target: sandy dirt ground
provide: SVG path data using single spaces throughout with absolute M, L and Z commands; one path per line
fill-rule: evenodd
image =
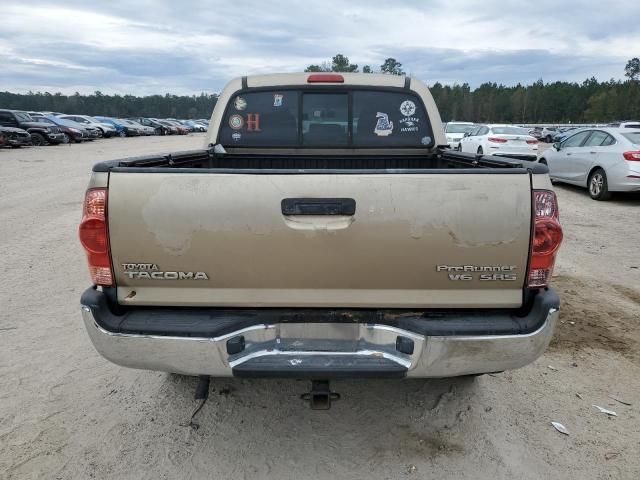
M 75 234 L 91 165 L 99 160 L 201 147 L 203 136 L 167 137 L 102 140 L 91 144 L 0 151 L 0 479 L 100 479 L 301 478 L 372 479 L 421 478 L 456 479 L 640 479 L 640 246 L 639 197 L 625 196 L 606 203 L 592 201 L 584 190 L 557 186 L 566 238 L 553 282 L 562 299 L 561 323 L 550 349 L 539 361 L 521 370 L 473 379 L 333 382 L 343 398 L 328 412 L 310 411 L 297 396 L 308 388 L 305 381 L 213 380 L 210 399 L 196 418 L 200 428 L 184 427 L 194 407 L 195 379 L 168 374 L 124 369 L 105 361 L 92 347 L 80 319 L 79 296 L 89 283 L 83 254 Z M 569 437 L 556 432 L 549 422 L 559 421 L 569 429 Z M 616 411 L 617 418 L 596 412 L 594 404 Z M 631 404 L 627 406 L 612 399 L 610 394 Z

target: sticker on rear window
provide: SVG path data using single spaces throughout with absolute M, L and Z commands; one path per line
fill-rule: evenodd
M 393 130 L 393 122 L 388 120 L 388 114 L 380 112 L 376 113 L 377 122 L 374 130 L 374 134 L 378 136 L 387 136 L 391 134 Z
M 274 94 L 274 100 L 273 105 L 274 107 L 278 107 L 282 106 L 283 100 L 283 95 L 281 94 Z
M 232 129 L 237 130 L 241 129 L 242 128 L 244 124 L 244 120 L 241 115 L 235 114 L 229 118 L 229 125 Z
M 400 112 L 405 116 L 413 116 L 416 110 L 416 106 L 414 102 L 410 100 L 406 100 L 401 103 L 400 108 Z
M 247 113 L 247 117 L 246 121 L 247 125 L 247 131 L 250 132 L 259 132 L 261 131 L 260 126 L 260 114 L 258 113 Z
M 238 132 L 234 132 L 232 135 L 232 139 L 237 142 L 238 141 L 241 139 L 242 135 Z
M 246 101 L 243 97 L 239 96 L 237 96 L 234 101 L 234 105 L 235 109 L 241 111 L 245 110 L 247 106 L 247 102 Z

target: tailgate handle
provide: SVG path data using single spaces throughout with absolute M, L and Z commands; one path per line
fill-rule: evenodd
M 286 198 L 281 201 L 281 209 L 283 215 L 323 215 L 352 216 L 355 214 L 356 204 L 355 200 L 351 198 Z

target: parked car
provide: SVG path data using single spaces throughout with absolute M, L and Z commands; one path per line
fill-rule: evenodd
M 577 127 L 569 127 L 567 128 L 560 128 L 553 137 L 553 143 L 560 142 L 562 141 L 570 135 L 574 134 Z
M 88 130 L 78 123 L 68 120 L 63 119 L 54 115 L 44 115 L 41 117 L 34 117 L 39 121 L 46 123 L 52 123 L 58 127 L 64 135 L 63 143 L 80 143 L 83 141 L 91 139 L 92 135 Z
M 622 121 L 618 122 L 614 122 L 607 125 L 608 127 L 629 128 L 636 129 L 640 129 L 640 121 Z
M 85 127 L 91 127 L 96 129 L 100 132 L 100 136 L 107 138 L 117 135 L 117 130 L 113 125 L 99 121 L 95 118 L 90 116 L 84 115 L 68 115 L 59 115 L 59 117 L 64 119 L 69 120 L 76 122 Z
M 195 121 L 191 120 L 180 120 L 180 122 L 192 132 L 204 132 L 208 129 L 207 128 Z
M 167 133 L 170 134 L 180 134 L 180 133 L 177 126 L 170 122 L 166 120 L 154 119 L 155 120 L 159 123 L 164 126 L 168 129 Z
M 528 133 L 533 137 L 539 140 L 543 139 L 542 138 L 542 127 L 536 127 L 529 129 Z
M 177 133 L 181 135 L 185 135 L 189 133 L 189 128 L 184 125 L 178 121 L 173 119 L 166 119 L 165 121 L 175 126 L 177 130 Z
M 559 133 L 559 131 L 560 131 L 558 127 L 543 127 L 541 131 L 541 133 L 540 140 L 545 142 L 546 143 L 553 143 L 553 139 L 555 135 Z
M 537 156 L 538 144 L 538 140 L 529 134 L 527 129 L 510 125 L 494 124 L 478 126 L 464 136 L 459 143 L 458 151 L 487 155 L 515 157 L 530 160 L 535 160 Z
M 134 121 L 126 119 L 117 119 L 125 125 L 138 130 L 140 136 L 144 136 L 155 135 L 155 129 L 151 127 L 147 127 L 140 124 Z
M 461 139 L 463 138 L 464 134 L 469 132 L 474 129 L 475 124 L 472 122 L 460 122 L 454 121 L 446 123 L 445 128 L 445 133 L 447 140 L 447 142 L 452 149 L 457 150 Z
M 329 408 L 333 393 L 328 385 L 331 378 L 419 378 L 475 375 L 520 368 L 542 356 L 558 323 L 559 296 L 548 286 L 562 236 L 557 203 L 545 165 L 449 151 L 439 113 L 427 86 L 418 79 L 391 75 L 294 73 L 236 78 L 222 91 L 212 117 L 217 127 L 206 134 L 211 148 L 105 161 L 94 165 L 78 231 L 88 262 L 92 285 L 81 295 L 81 314 L 91 342 L 106 359 L 123 366 L 202 376 L 199 391 L 208 392 L 208 377 L 311 378 L 311 390 L 305 397 L 313 408 Z
M 128 119 L 138 123 L 143 126 L 153 128 L 156 135 L 164 135 L 169 134 L 169 127 L 161 123 L 157 120 L 152 118 L 140 117 L 136 117 Z
M 573 134 L 560 143 L 556 143 L 550 148 L 540 154 L 539 162 L 549 166 L 551 180 L 572 184 L 587 188 L 592 200 L 609 200 L 614 192 L 629 191 L 640 191 L 640 129 L 634 129 L 605 127 L 583 129 Z
M 95 118 L 100 121 L 115 126 L 118 136 L 123 137 L 139 136 L 140 134 L 139 129 L 129 125 L 127 125 L 119 119 L 115 119 L 110 117 L 96 116 Z
M 0 112 L 0 126 L 18 128 L 25 130 L 31 135 L 31 141 L 33 145 L 37 146 L 50 144 L 55 145 L 62 143 L 64 140 L 64 136 L 60 129 L 55 125 L 44 125 L 32 117 L 27 112 L 3 109 Z
M 20 128 L 8 127 L 0 126 L 0 146 L 10 146 L 16 148 L 31 145 L 31 136 L 28 131 Z

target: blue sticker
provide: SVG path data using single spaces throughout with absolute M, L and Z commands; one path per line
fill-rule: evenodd
M 393 130 L 393 122 L 388 120 L 388 114 L 380 112 L 376 113 L 377 122 L 375 127 L 374 132 L 377 136 L 387 136 L 391 134 Z
M 281 94 L 274 94 L 274 101 L 273 105 L 274 107 L 278 107 L 282 106 L 283 102 L 283 95 Z

